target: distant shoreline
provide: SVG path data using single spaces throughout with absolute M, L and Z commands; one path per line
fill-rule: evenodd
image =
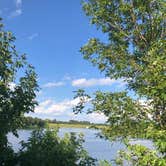
M 100 124 L 94 124 L 96 125 L 92 124 L 94 125 L 90 124 L 73 124 L 69 123 L 71 124 L 65 123 L 49 123 L 48 126 L 50 128 L 92 128 L 101 129 L 107 126 L 103 124 L 104 125 Z
M 79 124 L 65 123 L 47 123 L 47 125 L 43 127 L 40 127 L 36 125 L 23 127 L 20 129 L 24 129 L 26 130 L 30 129 L 34 130 L 32 129 L 48 128 L 56 129 L 57 128 L 80 128 L 95 129 L 102 129 L 106 127 L 106 125 L 102 124 L 81 124 L 77 123 Z

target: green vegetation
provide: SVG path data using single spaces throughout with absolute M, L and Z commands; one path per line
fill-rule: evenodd
M 50 130 L 42 131 L 44 130 L 37 130 L 32 133 L 32 135 L 30 139 L 29 137 L 28 143 L 23 142 L 22 144 L 23 148 L 18 155 L 18 163 L 19 165 L 28 166 L 56 166 L 94 166 L 96 160 L 88 156 L 87 152 L 83 149 L 82 143 L 84 142 L 82 134 L 77 136 L 73 133 L 64 135 L 64 138 L 59 138 L 57 134 L 57 130 L 52 131 Z
M 47 121 L 45 120 L 43 120 L 39 118 L 25 117 L 22 118 L 22 124 L 23 122 L 22 128 L 26 129 L 33 128 L 31 129 L 38 128 L 43 128 L 47 127 Z
M 115 163 L 118 165 L 126 165 L 126 163 L 135 166 L 166 166 L 166 39 L 166 2 L 163 0 L 83 0 L 83 9 L 94 25 L 109 37 L 105 43 L 99 39 L 95 38 L 90 39 L 88 43 L 80 49 L 85 59 L 89 61 L 108 77 L 116 79 L 121 79 L 127 82 L 127 89 L 123 92 L 105 92 L 97 91 L 94 95 L 90 96 L 83 90 L 79 90 L 76 94 L 75 98 L 80 97 L 80 102 L 74 109 L 75 114 L 81 112 L 85 109 L 87 98 L 90 98 L 91 103 L 91 107 L 87 112 L 102 112 L 108 117 L 107 126 L 103 128 L 102 133 L 105 138 L 112 140 L 122 140 L 128 147 L 128 151 L 120 151 Z M 18 165 L 23 166 L 34 166 L 39 165 L 60 166 L 91 166 L 95 165 L 95 159 L 89 157 L 87 153 L 82 147 L 83 140 L 81 135 L 79 136 L 72 134 L 67 135 L 61 139 L 57 136 L 57 131 L 49 130 L 35 130 L 32 134 L 27 143 L 22 142 L 22 149 L 17 153 L 14 152 L 7 139 L 7 133 L 10 132 L 17 136 L 17 129 L 24 127 L 23 124 L 42 127 L 46 125 L 39 120 L 24 119 L 24 113 L 33 112 L 37 103 L 35 100 L 36 95 L 35 92 L 38 91 L 37 76 L 34 70 L 34 67 L 28 64 L 25 55 L 18 55 L 14 44 L 15 37 L 9 32 L 5 32 L 1 23 L 0 25 L 0 165 L 5 166 L 14 166 Z M 140 145 L 131 145 L 128 140 L 132 138 L 140 138 L 152 140 L 157 150 L 152 150 Z M 127 94 L 131 90 L 136 94 L 133 98 Z M 108 166 L 112 164 L 102 160 L 101 165 Z M 77 122 L 70 125 L 79 125 Z M 22 75 L 18 78 L 20 71 Z M 51 123 L 50 126 L 57 125 Z
M 77 123 L 79 124 L 65 123 L 48 123 L 48 127 L 51 128 L 91 128 L 100 129 L 105 127 L 107 125 L 99 124 L 93 124 L 95 125 L 89 124 L 81 124 Z
M 32 129 L 49 128 L 55 128 L 53 129 L 60 128 L 93 128 L 100 129 L 105 127 L 107 125 L 103 124 L 97 124 L 91 123 L 87 121 L 83 121 L 71 120 L 67 122 L 63 121 L 58 121 L 54 119 L 55 120 L 48 120 L 50 119 L 43 120 L 39 118 L 25 117 L 23 117 L 22 120 L 22 127 L 20 128 L 27 129 Z
M 35 100 L 36 96 L 35 92 L 38 91 L 37 76 L 34 70 L 34 67 L 27 63 L 25 55 L 18 55 L 15 48 L 14 42 L 15 38 L 11 32 L 4 32 L 2 23 L 0 26 L 0 166 L 35 166 L 39 165 L 44 166 L 48 165 L 49 166 L 67 166 L 91 166 L 95 165 L 95 159 L 91 158 L 83 148 L 82 146 L 83 140 L 82 136 L 77 136 L 72 133 L 67 135 L 62 139 L 57 136 L 57 130 L 34 130 L 27 143 L 22 142 L 22 148 L 19 152 L 14 152 L 14 151 L 8 142 L 7 135 L 10 131 L 11 132 L 18 137 L 17 130 L 18 129 L 25 127 L 41 128 L 45 127 L 45 121 L 35 118 L 36 119 L 24 117 L 24 113 L 33 112 L 35 107 L 38 104 Z M 22 75 L 19 77 L 17 76 Z
M 87 97 L 91 99 L 91 109 L 87 110 L 90 112 L 103 112 L 108 118 L 107 124 L 111 126 L 102 131 L 106 138 L 114 140 L 116 139 L 120 139 L 124 141 L 128 147 L 128 151 L 120 151 L 116 164 L 119 165 L 125 165 L 124 161 L 128 162 L 132 165 L 145 166 L 166 166 L 166 39 L 165 41 L 166 35 L 166 2 L 163 0 L 110 0 L 84 0 L 83 4 L 83 8 L 90 21 L 108 37 L 108 41 L 104 42 L 99 39 L 95 38 L 90 39 L 87 44 L 82 47 L 81 51 L 85 59 L 89 61 L 108 77 L 111 78 L 123 80 L 127 82 L 127 89 L 123 92 L 105 92 L 97 91 L 94 95 L 90 96 L 83 90 L 78 90 L 75 97 L 80 97 L 80 102 L 73 111 L 79 114 L 85 107 Z M 126 140 L 132 138 L 143 138 L 152 140 L 157 150 L 153 151 L 141 145 L 132 145 Z M 135 94 L 134 98 L 128 95 L 128 90 L 132 90 Z M 106 165 L 110 165 L 106 161 Z
M 78 124 L 64 123 L 50 123 L 47 125 L 51 128 L 58 128 L 56 127 L 61 128 L 90 128 L 91 125 L 82 124 Z
M 33 67 L 27 63 L 25 55 L 18 55 L 15 49 L 15 45 L 13 43 L 15 39 L 11 32 L 4 32 L 2 23 L 0 26 L 0 165 L 12 165 L 12 161 L 14 160 L 14 154 L 12 148 L 9 146 L 7 138 L 7 133 L 10 132 L 17 136 L 17 129 L 21 126 L 22 122 L 22 117 L 24 113 L 32 112 L 37 103 L 35 100 L 36 94 L 34 92 L 38 90 L 38 86 L 36 80 L 36 74 Z M 22 70 L 22 76 L 16 79 L 16 75 Z

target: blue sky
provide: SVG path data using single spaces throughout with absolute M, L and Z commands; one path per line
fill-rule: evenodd
M 27 53 L 28 61 L 35 66 L 39 79 L 39 83 L 41 90 L 38 94 L 39 105 L 31 116 L 36 116 L 42 118 L 46 118 L 62 120 L 68 120 L 72 119 L 83 120 L 87 120 L 95 122 L 103 122 L 106 118 L 102 115 L 95 114 L 89 115 L 84 114 L 75 116 L 72 112 L 72 107 L 77 101 L 73 100 L 73 91 L 79 88 L 84 88 L 90 93 L 100 90 L 119 91 L 125 88 L 125 84 L 121 81 L 111 80 L 107 78 L 88 62 L 83 59 L 79 51 L 81 46 L 83 46 L 91 37 L 97 37 L 104 41 L 107 39 L 101 32 L 96 30 L 94 26 L 90 25 L 89 20 L 85 15 L 81 7 L 81 0 L 62 0 L 60 1 L 52 0 L 0 0 L 0 14 L 3 19 L 3 23 L 5 24 L 5 29 L 13 32 L 17 39 L 15 43 L 18 51 L 21 53 Z

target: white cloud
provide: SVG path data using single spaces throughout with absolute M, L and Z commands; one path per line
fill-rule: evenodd
M 16 84 L 12 82 L 9 84 L 9 87 L 13 92 L 16 86 Z
M 9 18 L 17 17 L 18 16 L 22 14 L 22 0 L 15 0 L 15 4 L 16 8 L 14 11 L 10 13 Z
M 9 17 L 12 17 L 10 18 L 15 17 L 16 17 L 22 14 L 22 9 L 17 9 L 11 13 Z
M 122 80 L 118 80 L 107 78 L 101 78 L 97 79 L 97 78 L 88 79 L 84 78 L 80 78 L 82 79 L 77 79 L 72 81 L 72 86 L 77 87 L 85 87 L 100 86 L 110 86 L 114 84 L 122 84 L 123 82 Z
M 29 36 L 28 37 L 29 40 L 33 40 L 35 38 L 39 36 L 39 34 L 37 33 L 35 33 Z
M 153 108 L 152 103 L 151 105 L 152 100 L 143 99 L 139 99 L 138 102 L 142 107 L 144 111 L 144 113 L 147 113 L 145 114 L 149 117 L 148 118 L 152 120 L 153 119 L 153 115 L 152 115 L 151 111 Z
M 15 3 L 16 3 L 16 7 L 19 8 L 22 6 L 22 0 L 16 0 Z
M 107 121 L 107 117 L 102 113 L 92 112 L 94 113 L 88 114 L 81 114 L 77 115 L 79 114 L 74 114 L 73 112 L 70 112 L 66 114 L 68 115 L 70 119 L 74 120 L 87 121 L 95 123 L 103 123 Z
M 63 80 L 69 81 L 73 78 L 71 76 L 67 75 L 66 74 L 63 78 Z
M 93 112 L 93 113 L 87 115 L 87 120 L 90 121 L 91 121 L 95 123 L 102 123 L 107 121 L 107 117 L 102 113 Z
M 43 102 L 40 103 L 39 106 L 36 107 L 35 112 L 36 113 L 48 114 L 57 115 L 61 115 L 65 113 L 67 111 L 71 109 L 76 105 L 77 105 L 79 101 L 78 97 L 77 99 L 69 100 L 65 100 L 61 102 L 57 103 L 55 101 L 51 100 L 47 100 Z
M 63 82 L 50 82 L 43 85 L 44 88 L 50 88 L 55 87 L 64 86 L 66 84 Z
M 75 98 L 77 99 L 65 100 L 64 100 L 60 102 L 56 102 L 53 100 L 46 100 L 40 103 L 39 104 L 36 108 L 35 111 L 35 113 L 29 115 L 36 117 L 38 117 L 54 119 L 65 120 L 63 119 L 70 120 L 72 119 L 77 120 L 84 120 L 96 123 L 102 123 L 106 121 L 107 119 L 104 114 L 100 113 L 84 114 L 86 113 L 77 115 L 72 112 L 72 108 L 78 104 L 80 100 L 79 98 Z

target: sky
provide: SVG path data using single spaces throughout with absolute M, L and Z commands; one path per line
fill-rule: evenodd
M 91 25 L 88 18 L 82 10 L 81 0 L 5 0 L 0 0 L 0 17 L 2 17 L 5 26 L 5 30 L 12 31 L 16 37 L 15 45 L 18 52 L 27 54 L 28 62 L 34 66 L 38 76 L 38 81 L 40 88 L 37 98 L 39 104 L 36 108 L 34 113 L 28 114 L 31 116 L 46 119 L 46 118 L 67 121 L 72 119 L 77 120 L 87 120 L 96 123 L 100 123 L 105 122 L 106 118 L 103 114 L 94 113 L 92 114 L 88 114 L 84 113 L 79 115 L 74 115 L 71 108 L 78 103 L 77 99 L 73 100 L 73 91 L 83 87 L 88 93 L 92 94 L 98 90 L 115 92 L 113 91 L 120 91 L 125 89 L 125 83 L 121 80 L 115 80 L 107 78 L 95 67 L 89 62 L 83 59 L 83 57 L 79 51 L 82 46 L 87 43 L 90 38 L 97 37 L 106 42 L 107 38 L 101 31 L 96 29 L 96 27 Z

